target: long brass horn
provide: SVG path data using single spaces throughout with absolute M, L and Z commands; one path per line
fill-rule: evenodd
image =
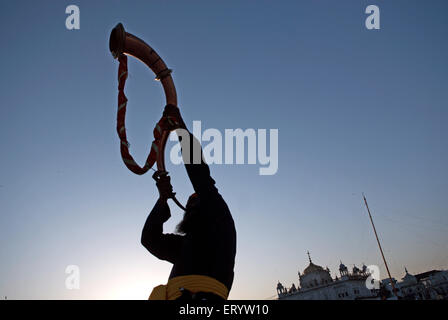
M 156 74 L 156 80 L 159 80 L 162 84 L 165 94 L 166 100 L 166 104 L 177 106 L 177 96 L 175 86 L 171 74 L 171 70 L 167 67 L 165 63 L 155 50 L 142 40 L 130 33 L 126 32 L 123 25 L 120 22 L 111 32 L 109 42 L 109 48 L 114 58 L 118 59 L 122 54 L 129 56 L 135 57 L 149 67 Z M 162 171 L 166 171 L 164 158 L 166 142 L 170 133 L 168 130 L 163 130 L 160 138 L 160 142 L 157 147 L 157 153 L 156 162 L 158 170 Z M 172 199 L 181 209 L 186 210 L 172 194 Z

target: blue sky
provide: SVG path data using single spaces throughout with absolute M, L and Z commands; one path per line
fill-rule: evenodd
M 316 263 L 331 268 L 334 277 L 340 259 L 348 265 L 377 264 L 386 276 L 360 193 L 365 191 L 394 277 L 401 278 L 406 265 L 411 274 L 448 266 L 448 223 L 446 199 L 447 190 L 447 83 L 448 25 L 444 14 L 448 8 L 446 1 L 374 1 L 115 1 L 1 1 L 1 88 L 0 235 L 0 296 L 19 299 L 108 299 L 123 298 L 146 299 L 153 286 L 166 282 L 171 264 L 154 259 L 140 244 L 141 228 L 158 195 L 150 175 L 136 176 L 126 169 L 120 157 L 116 125 L 117 64 L 108 51 L 109 32 L 120 21 L 128 31 L 150 43 L 173 71 L 180 107 L 190 129 L 194 120 L 201 120 L 203 128 L 279 129 L 279 170 L 275 176 L 258 176 L 259 165 L 212 165 L 212 174 L 235 219 L 238 236 L 235 280 L 230 299 L 261 299 L 273 296 L 278 279 L 289 286 L 307 265 L 307 249 Z M 129 99 L 126 123 L 132 153 L 140 164 L 146 158 L 155 122 L 159 119 L 164 103 L 162 89 L 146 66 L 131 58 L 126 93 Z M 184 203 L 192 190 L 183 167 L 167 164 L 178 198 Z M 371 3 L 380 6 L 381 30 L 366 30 L 364 9 Z M 65 29 L 65 7 L 76 3 L 81 11 L 80 30 Z M 66 265 L 80 266 L 81 290 L 65 289 Z M 172 205 L 172 217 L 164 231 L 171 232 L 181 217 L 181 211 Z

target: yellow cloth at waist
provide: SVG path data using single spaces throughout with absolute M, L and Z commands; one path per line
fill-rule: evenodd
M 211 277 L 202 275 L 187 275 L 185 276 L 180 276 L 170 279 L 166 285 L 160 285 L 155 287 L 152 291 L 149 297 L 149 300 L 174 300 L 180 297 L 182 293 L 180 289 L 183 288 L 193 293 L 202 292 L 208 292 L 213 293 L 225 299 L 227 299 L 229 293 L 227 287 L 219 281 Z

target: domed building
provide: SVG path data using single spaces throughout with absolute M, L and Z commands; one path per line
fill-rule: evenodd
M 319 286 L 319 285 L 331 283 L 333 280 L 330 275 L 329 268 L 325 269 L 320 266 L 313 263 L 310 256 L 308 251 L 309 264 L 307 268 L 303 271 L 303 275 L 299 273 L 299 280 L 301 288 L 311 288 Z
M 404 285 L 413 285 L 417 284 L 418 280 L 417 279 L 414 275 L 411 275 L 408 271 L 406 267 L 405 268 L 405 276 L 402 278 L 402 282 L 400 282 Z
M 363 299 L 378 300 L 384 298 L 390 300 L 402 299 L 413 300 L 440 299 L 448 300 L 448 270 L 433 270 L 414 275 L 408 272 L 407 268 L 405 268 L 405 274 L 401 281 L 396 281 L 394 278 L 390 279 L 383 279 L 379 289 L 370 289 L 369 283 L 371 279 L 368 267 L 364 263 L 360 269 L 355 264 L 350 270 L 341 260 L 339 267 L 339 277 L 336 275 L 333 279 L 328 267 L 325 268 L 313 262 L 309 253 L 307 251 L 309 263 L 302 273 L 298 272 L 299 277 L 297 287 L 294 282 L 289 288 L 282 285 L 279 280 L 277 284 L 277 294 L 279 300 L 358 300 Z M 391 279 L 394 283 L 396 288 L 396 295 L 392 294 L 391 283 Z
M 290 289 L 285 288 L 279 281 L 277 285 L 277 292 L 279 300 L 342 300 L 365 299 L 373 299 L 377 298 L 377 291 L 368 289 L 366 285 L 366 281 L 370 274 L 367 271 L 367 267 L 363 266 L 362 270 L 354 266 L 351 274 L 345 265 L 341 262 L 339 267 L 340 277 L 332 278 L 328 267 L 324 268 L 314 263 L 308 251 L 309 265 L 303 271 L 303 273 L 298 272 L 299 278 L 299 283 L 297 287 L 293 284 Z
M 405 266 L 405 275 L 402 279 L 402 281 L 397 284 L 399 290 L 399 294 L 403 299 L 420 300 L 425 299 L 425 288 L 424 284 L 418 281 L 417 277 L 409 273 Z

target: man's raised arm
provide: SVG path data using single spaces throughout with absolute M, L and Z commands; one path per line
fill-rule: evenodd
M 177 133 L 181 144 L 183 160 L 190 180 L 196 193 L 201 194 L 217 194 L 218 190 L 215 186 L 215 181 L 210 175 L 210 171 L 209 167 L 203 158 L 202 149 L 199 142 L 188 130 L 181 116 L 178 108 L 171 105 L 166 105 L 163 115 L 172 117 L 178 121 L 178 128 Z
M 160 196 L 154 207 L 146 220 L 142 233 L 141 242 L 143 246 L 155 256 L 160 259 L 174 263 L 180 251 L 181 243 L 183 236 L 174 234 L 163 234 L 163 225 L 171 216 L 169 207 L 167 203 L 168 196 L 172 194 L 172 188 L 169 177 L 165 174 L 161 175 L 158 171 L 153 176 L 157 183 L 156 183 L 159 190 Z

